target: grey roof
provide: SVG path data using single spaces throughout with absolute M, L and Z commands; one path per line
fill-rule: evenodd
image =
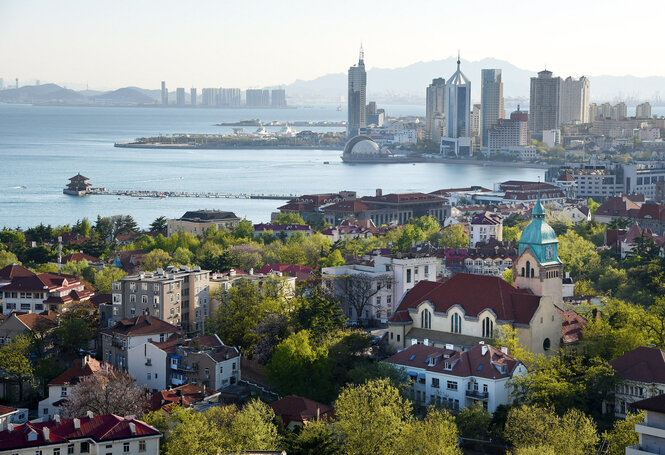
M 188 211 L 182 216 L 181 220 L 194 221 L 210 221 L 221 220 L 238 219 L 235 213 L 217 210 L 198 210 L 194 211 Z
M 444 344 L 451 344 L 459 346 L 470 347 L 476 345 L 481 341 L 487 342 L 490 340 L 485 338 L 448 332 L 419 328 L 413 328 L 406 334 L 406 338 L 414 338 L 423 339 L 427 338 L 429 340 Z

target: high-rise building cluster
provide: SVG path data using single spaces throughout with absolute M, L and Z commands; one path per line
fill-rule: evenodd
M 189 93 L 189 102 L 186 98 L 186 92 L 185 88 L 177 88 L 175 105 L 181 107 L 187 105 L 193 106 L 218 107 L 239 107 L 243 106 L 242 99 L 242 92 L 240 88 L 202 88 L 200 98 L 199 98 L 197 89 L 192 87 Z M 248 107 L 256 107 L 260 108 L 269 107 L 286 107 L 287 105 L 285 89 L 280 88 L 278 89 L 248 89 L 245 93 L 245 105 Z M 165 106 L 169 106 L 169 93 L 165 81 L 161 81 L 161 104 Z

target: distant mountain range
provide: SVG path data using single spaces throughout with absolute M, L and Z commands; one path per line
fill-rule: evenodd
M 441 77 L 447 79 L 456 71 L 456 58 L 451 57 L 441 60 L 415 63 L 404 67 L 391 69 L 374 68 L 367 72 L 368 91 L 367 100 L 382 103 L 424 104 L 425 90 L 434 78 Z M 77 91 L 67 89 L 55 84 L 34 85 L 0 91 L 0 102 L 12 102 L 42 104 L 47 103 L 113 105 L 145 105 L 156 104 L 161 101 L 160 89 L 144 89 L 136 87 L 127 87 L 107 92 L 89 90 Z M 630 106 L 646 100 L 657 106 L 665 103 L 665 77 L 605 76 L 587 75 L 591 83 L 591 100 L 599 103 L 624 101 Z M 522 103 L 524 110 L 528 109 L 530 78 L 536 76 L 536 72 L 519 68 L 506 61 L 488 58 L 473 62 L 462 60 L 461 68 L 472 84 L 472 101 L 480 102 L 480 80 L 481 68 L 501 68 L 507 106 Z M 347 76 L 345 72 L 324 75 L 312 80 L 298 80 L 285 86 L 290 104 L 327 103 L 344 104 L 347 94 Z M 171 90 L 170 101 L 175 102 L 175 90 Z M 569 74 L 557 74 L 556 69 L 550 68 L 558 76 L 565 78 Z M 189 103 L 189 93 L 186 93 L 186 102 Z M 578 78 L 581 74 L 569 75 Z

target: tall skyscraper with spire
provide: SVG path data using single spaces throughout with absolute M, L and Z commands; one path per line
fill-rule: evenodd
M 460 66 L 461 61 L 458 53 L 457 68 L 455 73 L 450 77 L 446 83 L 446 133 L 444 138 L 442 138 L 441 150 L 443 154 L 453 154 L 457 156 L 464 155 L 471 155 L 472 151 L 470 134 L 471 87 L 471 83 L 461 71 Z
M 348 110 L 347 137 L 353 137 L 359 135 L 360 131 L 366 128 L 366 74 L 364 60 L 364 52 L 361 44 L 358 64 L 350 67 L 348 73 Z
M 503 93 L 502 74 L 501 69 L 481 69 L 481 113 L 480 120 L 481 142 L 482 146 L 487 146 L 489 129 L 497 123 L 499 119 L 505 118 Z

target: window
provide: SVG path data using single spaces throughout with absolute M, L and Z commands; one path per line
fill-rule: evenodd
M 400 336 L 401 335 L 397 334 L 397 339 L 396 337 L 398 343 L 400 340 Z
M 135 294 L 131 294 L 130 297 L 130 303 L 135 303 L 136 301 L 136 296 Z
M 53 451 L 53 455 L 60 455 L 61 451 L 60 453 L 60 448 L 54 448 Z
M 394 333 L 392 332 L 390 332 L 390 339 L 392 340 L 394 337 Z
M 140 442 L 139 440 L 139 452 L 145 452 L 146 450 L 146 442 L 145 440 L 141 440 Z
M 147 290 L 147 283 L 142 283 L 142 290 Z
M 81 442 L 80 449 L 80 453 L 89 453 L 90 451 L 90 449 L 89 442 Z
M 152 378 L 152 376 L 150 372 L 148 372 L 147 375 L 147 379 L 149 382 Z
M 128 442 L 124 442 L 126 443 L 123 443 L 123 453 L 129 453 L 130 451 L 130 444 Z
M 406 272 L 406 281 L 407 283 L 411 283 L 411 269 L 407 269 Z
M 425 275 L 429 274 L 429 266 L 427 265 L 425 266 L 424 267 L 424 273 Z
M 147 304 L 148 302 L 148 296 L 146 295 L 142 295 L 141 298 L 142 298 L 142 302 L 143 304 Z
M 447 381 L 447 389 L 450 390 L 458 390 L 458 383 L 454 381 Z
M 70 454 L 74 454 L 74 444 L 69 444 L 67 447 L 67 453 Z
M 484 393 L 488 393 L 488 386 L 487 384 L 483 384 L 483 391 Z
M 492 338 L 493 336 L 493 321 L 488 317 L 487 317 L 483 319 L 482 326 L 482 337 L 487 338 Z
M 439 388 L 439 379 L 437 378 L 432 378 L 431 385 L 434 388 Z
M 376 306 L 379 307 L 381 306 L 381 296 L 377 296 L 376 299 Z
M 431 314 L 429 310 L 428 309 L 424 309 L 421 313 L 421 328 L 430 329 L 431 329 Z
M 545 338 L 545 339 L 543 342 L 543 347 L 544 351 L 549 351 L 550 347 L 551 347 L 551 343 L 549 338 Z
M 392 296 L 390 295 L 389 294 L 386 298 L 386 302 L 388 306 L 390 306 L 392 302 Z
M 458 313 L 454 313 L 451 318 L 451 332 L 454 333 L 461 333 L 461 317 Z

